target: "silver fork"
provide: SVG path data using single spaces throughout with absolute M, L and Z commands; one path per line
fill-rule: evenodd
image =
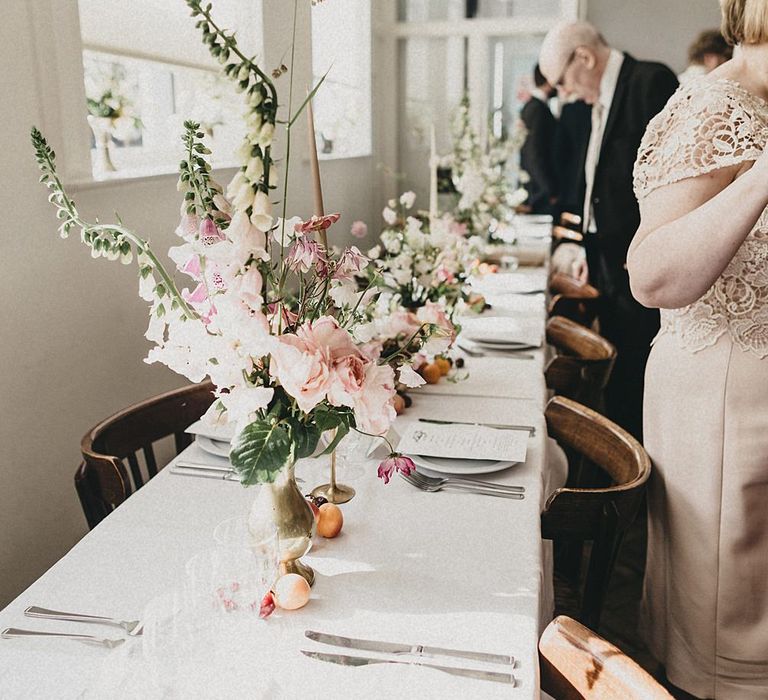
M 34 637 L 43 637 L 52 638 L 69 639 L 98 646 L 102 646 L 111 649 L 121 645 L 126 641 L 125 638 L 110 639 L 108 638 L 100 638 L 88 635 L 82 635 L 66 633 L 59 633 L 45 632 L 15 628 L 6 628 L 0 633 L 0 637 L 4 639 L 8 639 Z
M 30 606 L 25 609 L 24 613 L 27 617 L 66 621 L 70 621 L 99 624 L 118 627 L 123 629 L 130 636 L 137 636 L 142 634 L 143 630 L 143 626 L 140 621 L 126 621 L 105 617 L 76 613 L 72 613 L 47 609 L 36 606 Z
M 428 484 L 438 486 L 452 485 L 471 486 L 494 489 L 502 492 L 521 493 L 525 493 L 525 487 L 513 485 L 508 485 L 460 477 L 435 477 L 429 476 L 420 472 L 412 472 L 417 478 Z
M 413 471 L 410 475 L 400 474 L 402 478 L 412 485 L 421 490 L 427 492 L 435 492 L 452 488 L 463 492 L 468 493 L 514 499 L 520 500 L 524 498 L 524 494 L 520 493 L 508 493 L 486 488 L 473 486 L 464 486 L 453 484 L 432 485 L 414 477 Z

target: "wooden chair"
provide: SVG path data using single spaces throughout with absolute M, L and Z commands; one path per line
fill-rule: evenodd
M 546 328 L 547 343 L 556 349 L 558 353 L 549 363 L 545 370 L 546 386 L 557 394 L 568 397 L 596 410 L 600 409 L 603 391 L 610 377 L 617 355 L 615 347 L 601 336 L 593 331 L 565 317 L 555 316 L 548 320 Z
M 566 616 L 559 616 L 548 625 L 540 638 L 539 649 L 541 688 L 557 700 L 671 700 L 672 696 L 643 669 L 619 649 L 580 623 Z
M 157 474 L 159 469 L 152 443 L 173 435 L 177 454 L 191 443 L 191 436 L 183 432 L 185 428 L 201 417 L 214 400 L 212 383 L 207 382 L 170 391 L 131 406 L 102 421 L 84 435 L 81 441 L 82 462 L 75 474 L 75 486 L 90 529 L 95 526 L 148 480 Z M 141 468 L 138 456 L 140 451 L 146 468 Z
M 569 228 L 574 230 L 581 231 L 582 219 L 579 215 L 569 212 L 562 212 L 560 216 L 560 220 L 559 222 L 562 227 Z
M 575 242 L 579 243 L 583 241 L 583 234 L 570 228 L 558 225 L 554 225 L 552 231 L 553 242 L 556 246 L 559 242 L 567 241 Z
M 582 283 L 569 275 L 560 273 L 556 273 L 550 278 L 549 285 L 551 296 L 548 311 L 549 316 L 563 316 L 587 327 L 592 327 L 598 312 L 598 307 L 600 295 L 598 290 L 593 286 L 587 283 Z
M 574 484 L 556 490 L 548 499 L 541 517 L 542 538 L 566 545 L 592 542 L 584 576 L 579 578 L 574 598 L 579 604 L 573 615 L 593 629 L 598 628 L 604 598 L 619 548 L 627 530 L 637 515 L 651 468 L 650 458 L 638 441 L 623 429 L 591 409 L 565 397 L 556 396 L 548 402 L 545 414 L 549 436 L 555 439 L 567 454 L 569 463 L 569 483 Z M 584 463 L 595 470 L 583 469 Z M 576 473 L 588 476 L 573 478 Z

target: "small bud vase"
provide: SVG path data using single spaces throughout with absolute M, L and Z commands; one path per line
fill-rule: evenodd
M 314 570 L 299 560 L 309 549 L 316 527 L 313 511 L 299 489 L 295 479 L 295 462 L 291 462 L 282 468 L 273 482 L 262 484 L 251 508 L 248 520 L 248 526 L 253 536 L 258 538 L 263 532 L 268 532 L 273 523 L 277 530 L 280 565 L 280 574 L 297 573 L 304 577 L 311 586 L 314 581 Z

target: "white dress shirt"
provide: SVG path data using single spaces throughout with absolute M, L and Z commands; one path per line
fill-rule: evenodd
M 595 233 L 596 229 L 592 207 L 592 193 L 596 169 L 598 162 L 607 119 L 613 100 L 619 75 L 624 59 L 624 54 L 612 48 L 601 80 L 598 101 L 592 107 L 592 125 L 585 166 L 585 175 L 586 189 L 585 193 L 583 231 Z

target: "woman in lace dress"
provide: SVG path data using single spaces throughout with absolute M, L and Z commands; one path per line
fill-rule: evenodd
M 649 544 L 641 625 L 652 652 L 664 664 L 670 682 L 695 697 L 734 700 L 768 698 L 768 209 L 768 43 L 768 3 L 764 0 L 721 0 L 724 35 L 742 48 L 730 62 L 678 90 L 661 113 L 648 125 L 635 168 L 635 191 L 640 203 L 641 225 L 629 250 L 628 266 L 633 294 L 643 305 L 661 308 L 661 329 L 651 353 L 646 372 L 644 435 L 655 469 L 649 489 Z

